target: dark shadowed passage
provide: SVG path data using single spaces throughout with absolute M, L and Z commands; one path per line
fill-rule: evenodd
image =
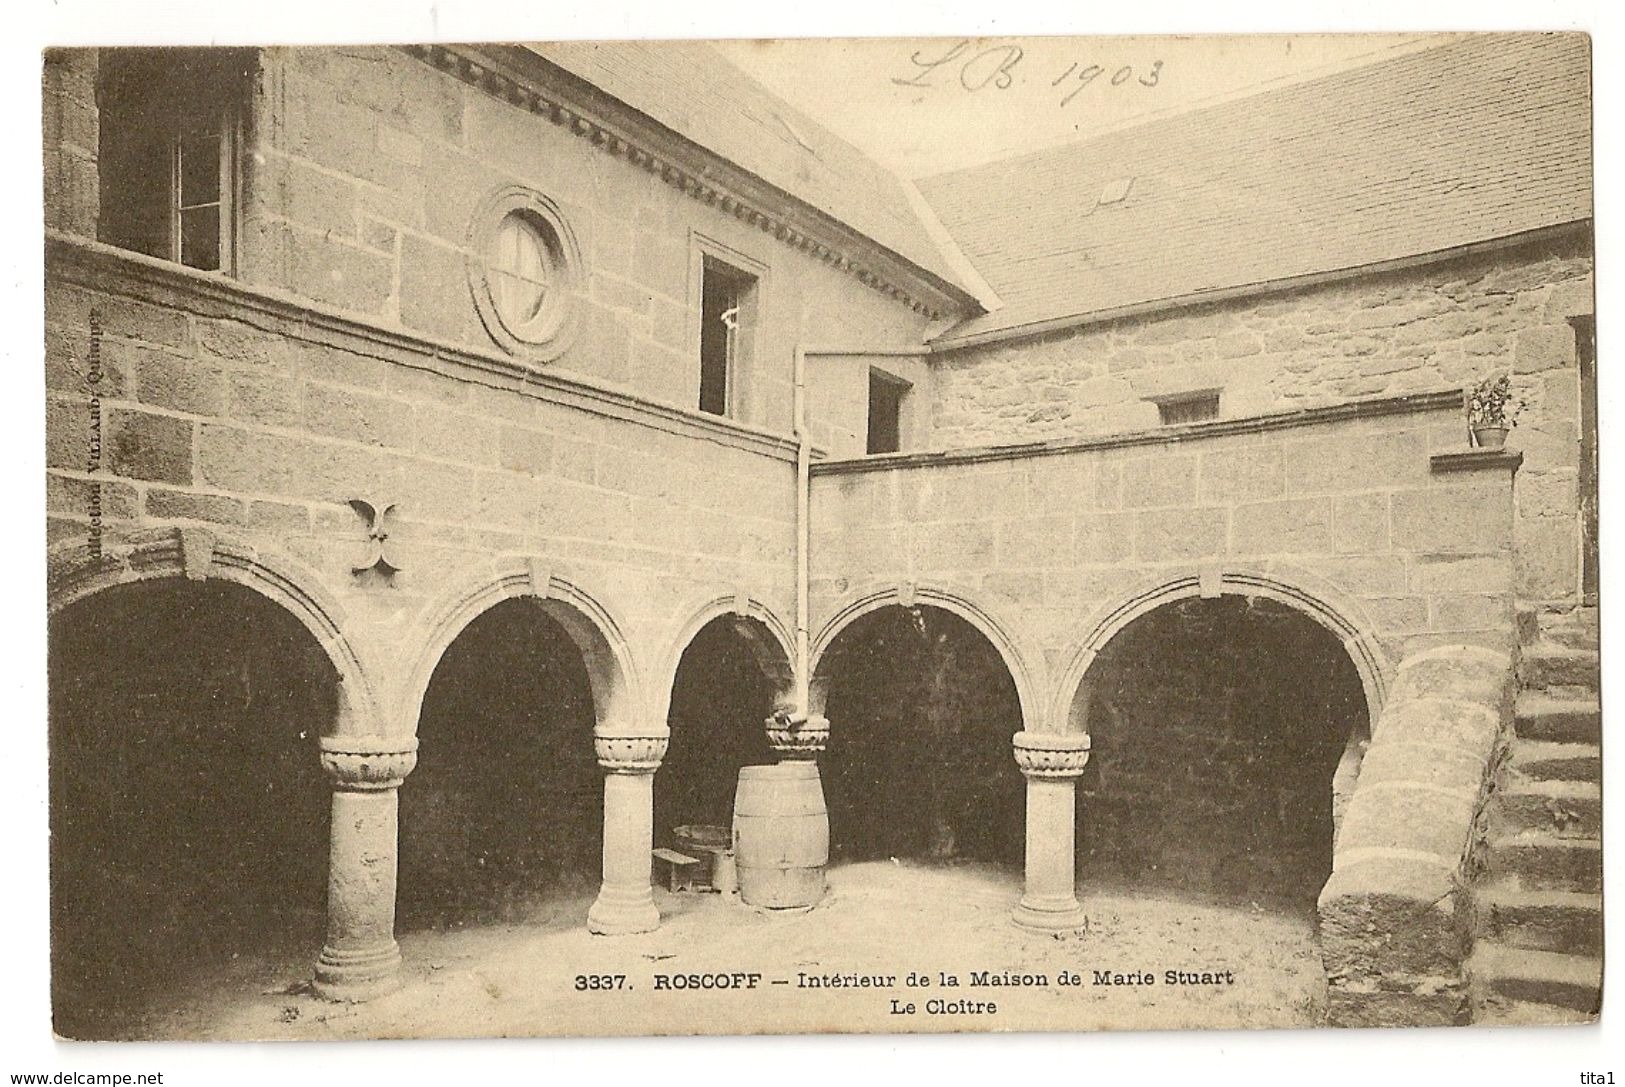
M 402 929 L 522 918 L 550 895 L 578 892 L 595 885 L 599 872 L 602 817 L 602 780 L 593 751 L 594 704 L 581 652 L 562 627 L 532 600 L 516 599 L 497 604 L 474 620 L 447 649 L 426 691 L 420 722 L 418 765 L 400 791 L 399 920 Z
M 708 623 L 685 649 L 676 673 L 668 722 L 671 733 L 667 753 L 654 782 L 654 833 L 658 842 L 670 845 L 672 828 L 686 825 L 730 826 L 739 768 L 777 762 L 763 724 L 773 707 L 774 687 L 762 669 L 748 632 L 740 628 L 745 621 L 725 616 Z
M 225 582 L 198 583 L 174 579 L 114 587 L 71 606 L 53 620 L 50 631 L 50 783 L 53 997 L 57 1032 L 76 1038 L 118 1037 L 136 1026 L 128 1018 L 180 996 L 203 976 L 242 960 L 273 958 L 287 947 L 306 959 L 321 945 L 330 786 L 318 763 L 317 739 L 337 717 L 337 677 L 323 650 L 295 618 L 256 592 Z
M 1367 712 L 1360 676 L 1338 640 L 1315 621 L 1276 601 L 1227 596 L 1169 603 L 1130 624 L 1108 644 L 1085 681 L 1092 755 L 1079 784 L 1080 887 L 1109 878 L 1177 884 L 1185 889 L 1311 907 L 1331 870 L 1333 835 L 1333 775 L 1355 729 L 1364 732 Z
M 821 765 L 830 816 L 832 849 L 835 859 L 854 860 L 891 856 L 942 860 L 961 859 L 1020 864 L 1023 853 L 1024 782 L 1012 756 L 1011 736 L 1023 726 L 1014 683 L 995 647 L 968 622 L 940 608 L 888 606 L 860 619 L 838 636 L 819 671 L 828 677 L 827 711 L 832 735 Z

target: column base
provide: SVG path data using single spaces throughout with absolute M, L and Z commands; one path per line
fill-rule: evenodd
M 1016 926 L 1025 930 L 1053 934 L 1075 931 L 1084 927 L 1087 921 L 1086 914 L 1074 897 L 1036 900 L 1024 898 L 1012 911 L 1012 921 Z
M 587 913 L 587 927 L 591 933 L 599 935 L 626 935 L 654 931 L 659 927 L 660 917 L 648 885 L 641 888 L 616 888 L 605 885 Z
M 400 971 L 402 959 L 398 944 L 392 939 L 387 945 L 357 949 L 336 949 L 324 947 L 317 962 L 313 987 L 315 993 L 323 999 L 338 1002 L 364 1002 L 397 990 L 403 985 Z

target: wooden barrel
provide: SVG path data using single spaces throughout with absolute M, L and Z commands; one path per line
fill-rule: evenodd
M 733 838 L 740 898 L 747 904 L 773 908 L 811 907 L 819 902 L 824 894 L 829 848 L 828 816 L 817 767 L 812 761 L 792 761 L 775 765 L 743 767 L 739 774 L 733 814 Z

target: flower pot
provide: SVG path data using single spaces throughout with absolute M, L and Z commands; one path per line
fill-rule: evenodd
M 1472 429 L 1476 445 L 1482 448 L 1493 449 L 1503 448 L 1510 428 L 1503 426 L 1479 426 Z

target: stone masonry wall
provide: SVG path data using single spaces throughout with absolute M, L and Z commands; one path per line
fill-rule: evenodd
M 95 235 L 98 206 L 97 169 L 98 126 L 95 103 L 96 55 L 93 50 L 52 50 L 45 53 L 42 78 L 43 166 L 45 221 L 49 228 L 91 236 Z
M 580 328 L 569 351 L 547 368 L 614 383 L 661 402 L 692 409 L 698 399 L 696 237 L 717 243 L 766 268 L 758 290 L 759 317 L 752 361 L 737 374 L 737 419 L 783 433 L 791 426 L 793 344 L 806 339 L 870 345 L 920 345 L 927 319 L 858 279 L 683 191 L 578 134 L 463 82 L 396 48 L 306 48 L 262 49 L 244 151 L 239 271 L 244 281 L 344 308 L 385 325 L 488 350 L 495 347 L 472 302 L 466 266 L 472 220 L 483 200 L 503 186 L 521 183 L 557 201 L 580 246 L 583 278 Z M 61 50 L 47 55 L 44 74 L 46 222 L 52 228 L 94 238 L 97 218 L 95 50 Z M 863 433 L 862 405 L 831 404 L 852 417 L 817 421 L 822 433 Z
M 699 381 L 692 237 L 698 232 L 767 267 L 758 289 L 759 324 L 752 366 L 741 376 L 741 420 L 781 432 L 790 430 L 793 347 L 798 338 L 866 344 L 920 344 L 926 319 L 854 278 L 697 199 L 580 135 L 462 82 L 403 51 L 378 47 L 275 49 L 264 51 L 260 109 L 270 121 L 257 126 L 246 212 L 244 276 L 251 282 L 301 292 L 390 323 L 480 348 L 493 346 L 471 303 L 465 267 L 472 217 L 485 197 L 505 185 L 524 184 L 556 200 L 579 242 L 585 278 L 582 324 L 573 346 L 553 367 L 614 382 L 656 400 L 691 408 L 697 404 Z
M 372 336 L 365 325 L 309 312 L 210 276 L 92 245 L 56 241 L 46 262 L 48 530 L 51 543 L 88 539 L 95 490 L 107 545 L 133 530 L 161 526 L 210 528 L 301 561 L 341 603 L 355 628 L 345 633 L 393 660 L 418 650 L 424 611 L 500 553 L 533 555 L 596 597 L 622 622 L 638 668 L 654 672 L 690 608 L 707 599 L 747 593 L 779 616 L 789 616 L 793 599 L 794 446 L 631 399 L 506 376 L 481 355 L 452 359 L 426 345 Z M 355 569 L 369 564 L 368 515 L 352 501 L 395 506 L 386 523 L 388 560 L 402 572 L 382 582 Z M 99 362 L 99 381 L 88 383 L 93 355 Z
M 920 455 L 815 465 L 812 514 L 820 534 L 813 555 L 813 630 L 850 600 L 906 583 L 949 586 L 975 600 L 1045 658 L 1029 665 L 1047 672 L 1052 685 L 1102 612 L 1145 586 L 1205 574 L 1217 580 L 1230 570 L 1276 570 L 1278 580 L 1316 597 L 1339 597 L 1390 662 L 1444 641 L 1509 647 L 1513 629 L 1511 472 L 1505 463 L 1466 471 L 1435 471 L 1431 459 L 1463 452 L 1459 409 L 1444 398 L 1425 411 L 1297 418 L 1175 428 L 1145 436 L 1043 451 L 1012 449 L 988 456 Z M 1051 687 L 1051 698 L 1072 697 Z
M 1579 390 L 1573 333 L 1566 319 L 1593 312 L 1589 240 L 1575 231 L 1554 239 L 1382 274 L 1358 275 L 1326 284 L 1090 325 L 1033 339 L 965 349 L 934 356 L 935 407 L 930 447 L 948 449 L 1139 430 L 1159 424 L 1154 397 L 1212 388 L 1222 388 L 1221 416 L 1232 417 L 1367 397 L 1464 387 L 1487 375 L 1511 371 L 1528 409 L 1507 443 L 1526 454 L 1517 484 L 1518 594 L 1529 601 L 1570 601 L 1577 595 L 1579 542 L 1577 486 Z
M 818 355 L 807 359 L 808 407 L 811 435 L 816 447 L 832 458 L 863 456 L 866 452 L 871 369 L 909 384 L 900 406 L 899 423 L 900 450 L 908 451 L 930 447 L 931 368 L 924 358 L 853 355 L 832 356 Z

